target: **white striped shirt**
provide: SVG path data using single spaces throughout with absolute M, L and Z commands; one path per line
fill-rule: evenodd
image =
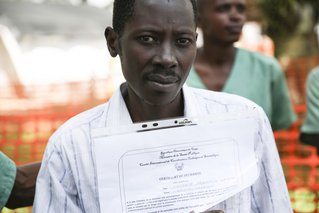
M 123 98 L 119 88 L 107 103 L 101 105 L 80 114 L 72 118 L 60 127 L 51 137 L 45 151 L 43 161 L 37 181 L 35 202 L 33 208 L 34 213 L 40 212 L 51 213 L 60 212 L 75 213 L 79 212 L 96 213 L 100 212 L 99 205 L 98 187 L 93 144 L 91 136 L 91 130 L 96 128 L 109 127 L 115 128 L 121 125 L 125 125 L 133 123 L 131 119 Z M 183 88 L 184 102 L 184 115 L 190 117 L 201 116 L 211 114 L 233 112 L 257 108 L 259 116 L 259 137 L 256 138 L 255 145 L 255 152 L 258 154 L 260 174 L 258 180 L 251 186 L 230 198 L 211 208 L 212 209 L 222 210 L 226 213 L 247 213 L 251 212 L 262 213 L 269 213 L 276 212 L 281 213 L 292 212 L 291 205 L 278 153 L 271 128 L 268 120 L 262 109 L 251 101 L 241 97 L 224 93 L 190 88 L 185 85 Z

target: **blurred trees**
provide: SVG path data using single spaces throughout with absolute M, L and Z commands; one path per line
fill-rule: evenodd
M 314 25 L 319 19 L 319 0 L 246 0 L 248 4 L 248 20 L 254 20 L 260 22 L 263 27 L 264 33 L 271 37 L 274 41 L 275 45 L 276 56 L 279 57 L 284 56 L 297 57 L 317 54 L 317 45 L 313 29 Z M 87 5 L 105 7 L 110 4 L 114 0 L 6 0 L 9 1 L 25 1 L 43 3 L 47 2 L 56 3 L 63 3 L 75 5 Z
M 276 46 L 276 55 L 279 56 L 285 55 L 295 57 L 306 55 L 312 55 L 316 53 L 315 38 L 313 28 L 319 17 L 319 0 L 248 0 L 248 18 L 251 20 L 255 20 L 261 22 L 265 33 L 271 37 L 274 41 Z

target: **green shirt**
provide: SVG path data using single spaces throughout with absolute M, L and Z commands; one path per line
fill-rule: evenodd
M 315 133 L 319 133 L 319 66 L 318 66 L 309 73 L 307 80 L 307 110 L 306 117 L 301 129 L 301 132 L 306 133 L 311 133 L 309 134 Z
M 1 152 L 0 153 L 0 212 L 5 205 L 11 193 L 11 191 L 13 187 L 16 175 L 16 167 L 13 161 L 12 161 L 6 156 Z
M 270 120 L 273 130 L 277 130 L 287 128 L 295 121 L 297 117 L 293 110 L 289 95 L 287 84 L 282 70 L 276 59 L 262 55 L 262 54 L 253 52 L 238 48 L 234 64 L 229 76 L 222 90 L 224 92 L 235 94 L 245 97 L 253 101 L 262 107 Z M 195 70 L 192 67 L 186 83 L 190 86 L 205 89 L 206 87 Z

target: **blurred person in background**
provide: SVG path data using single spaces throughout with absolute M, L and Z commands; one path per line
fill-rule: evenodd
M 257 21 L 249 21 L 244 24 L 242 31 L 241 36 L 238 42 L 236 42 L 235 46 L 244 48 L 253 51 L 262 53 L 266 55 L 271 56 L 273 57 L 275 53 L 275 48 L 273 40 L 268 36 L 262 32 L 262 24 Z
M 306 85 L 307 85 L 306 89 L 307 99 L 307 106 L 306 117 L 303 124 L 301 128 L 300 141 L 306 144 L 313 146 L 315 146 L 317 150 L 317 155 L 319 155 L 319 66 L 317 66 L 308 74 L 307 81 Z M 319 44 L 319 22 L 318 22 L 315 28 L 315 32 L 317 36 L 318 46 Z
M 1 152 L 0 153 L 0 212 L 4 206 L 11 209 L 15 209 L 21 207 L 32 206 L 34 198 L 35 192 L 35 187 L 36 179 L 41 163 L 33 163 L 20 166 L 16 166 L 14 162 Z
M 198 7 L 199 13 L 197 21 L 203 35 L 203 46 L 199 48 L 197 54 L 194 65 L 190 72 L 189 76 L 186 83 L 190 86 L 209 90 L 226 92 L 239 95 L 247 98 L 253 101 L 262 107 L 266 113 L 271 123 L 273 130 L 285 129 L 290 127 L 297 117 L 294 112 L 292 107 L 284 74 L 277 60 L 259 53 L 250 51 L 235 47 L 234 43 L 238 41 L 242 32 L 243 26 L 246 20 L 246 0 L 198 0 Z

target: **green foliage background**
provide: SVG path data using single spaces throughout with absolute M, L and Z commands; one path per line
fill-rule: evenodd
M 260 21 L 263 26 L 264 32 L 274 40 L 276 48 L 276 56 L 279 57 L 284 56 L 297 57 L 313 55 L 318 53 L 316 38 L 314 32 L 314 26 L 319 20 L 319 0 L 248 0 L 248 19 Z

